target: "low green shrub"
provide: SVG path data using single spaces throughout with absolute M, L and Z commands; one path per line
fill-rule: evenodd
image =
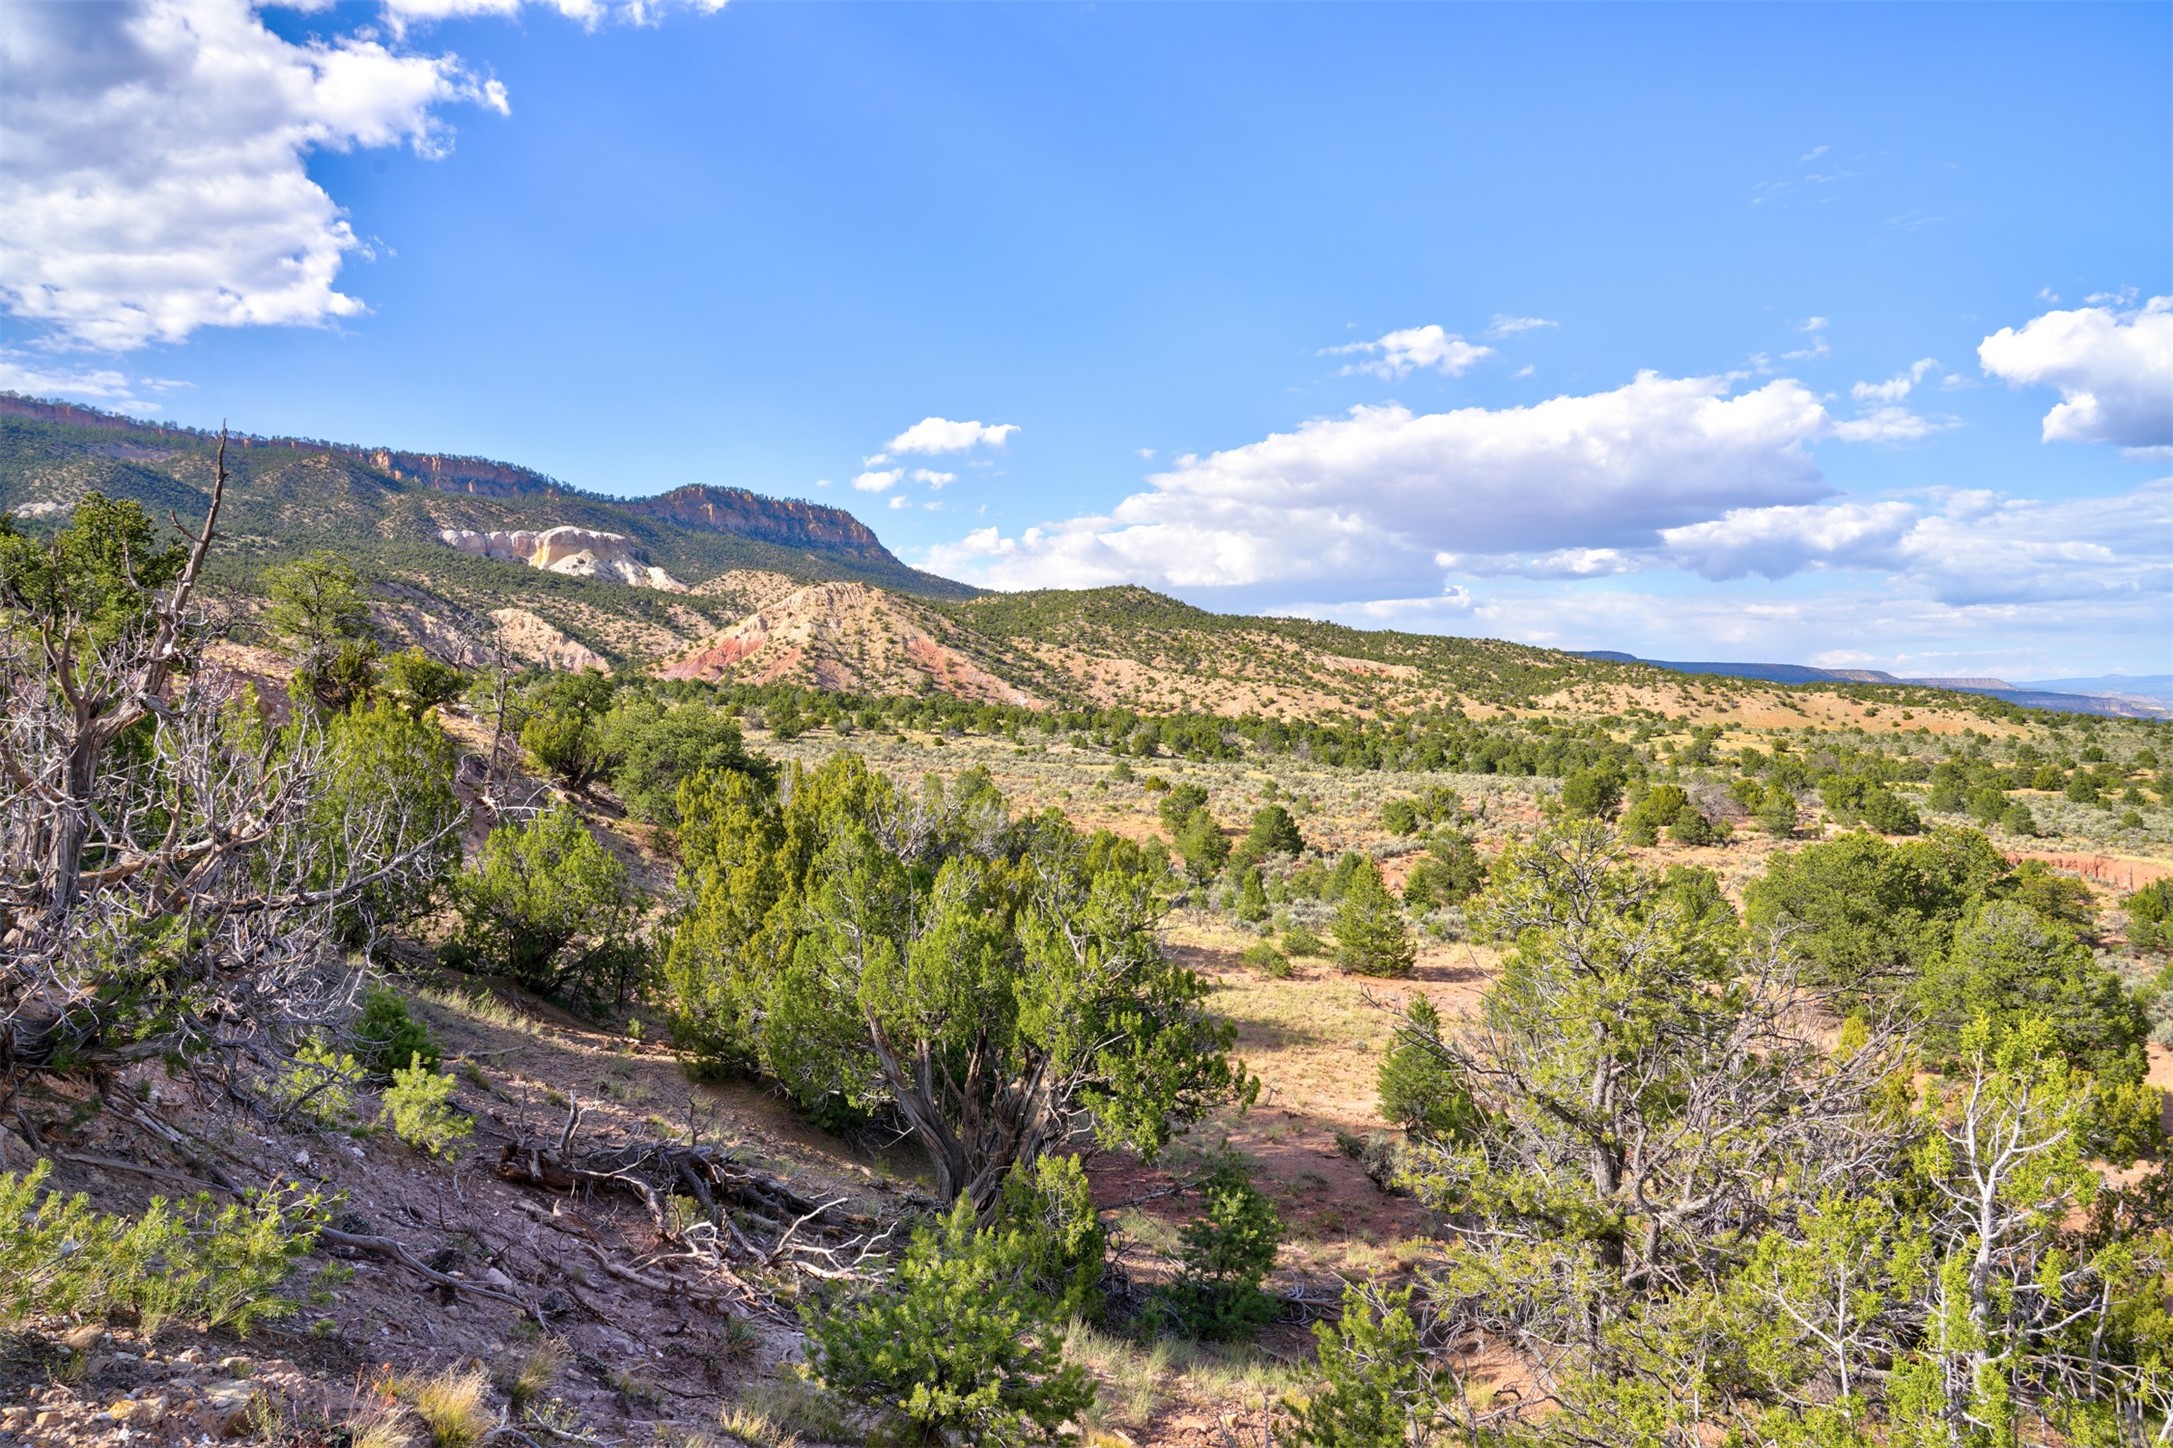
M 265 1088 L 279 1115 L 331 1130 L 344 1125 L 352 1118 L 355 1092 L 365 1078 L 364 1068 L 355 1057 L 312 1038 L 301 1045 Z
M 1107 1257 L 1107 1235 L 1100 1222 L 1085 1172 L 1078 1155 L 1040 1157 L 1030 1166 L 1015 1167 L 1005 1179 L 997 1219 L 1023 1283 L 1050 1300 L 1056 1322 L 1099 1321 L 1103 1307 L 1102 1283 Z
M 1285 1409 L 1291 1414 L 1286 1441 L 1297 1448 L 1403 1448 L 1406 1444 L 1436 1442 L 1435 1429 L 1444 1427 L 1437 1371 L 1432 1365 L 1411 1312 L 1411 1289 L 1388 1293 L 1348 1283 L 1339 1320 L 1315 1324 L 1321 1385 L 1303 1400 L 1286 1400 Z
M 1271 1202 L 1253 1186 L 1241 1159 L 1226 1154 L 1201 1184 L 1206 1200 L 1204 1212 L 1182 1230 L 1178 1277 L 1153 1295 L 1152 1310 L 1185 1335 L 1211 1340 L 1231 1340 L 1247 1337 L 1274 1317 L 1277 1302 L 1259 1286 L 1275 1262 L 1284 1228 Z
M 393 1071 L 393 1082 L 382 1095 L 380 1119 L 388 1121 L 397 1139 L 430 1156 L 445 1156 L 473 1133 L 473 1122 L 448 1104 L 456 1085 L 454 1078 L 425 1067 L 417 1056 L 410 1066 Z
M 259 1321 L 283 1315 L 295 1305 L 275 1291 L 314 1243 L 320 1198 L 261 1192 L 216 1211 L 208 1193 L 177 1206 L 155 1196 L 139 1218 L 94 1213 L 85 1197 L 40 1192 L 51 1165 L 42 1159 L 27 1175 L 0 1174 L 0 1320 L 16 1321 L 31 1312 L 54 1315 L 94 1315 L 117 1309 L 133 1310 L 146 1337 L 172 1318 L 185 1317 L 209 1329 L 227 1325 L 244 1334 Z
M 856 1301 L 803 1304 L 812 1373 L 828 1394 L 881 1412 L 920 1441 L 1016 1444 L 1056 1441 L 1060 1430 L 1094 1402 L 1095 1388 L 1081 1367 L 1062 1358 L 1062 1328 L 1052 1300 L 1021 1281 L 1019 1261 L 1002 1231 L 977 1231 L 971 1201 L 962 1197 L 942 1222 L 916 1232 L 902 1264 L 884 1289 Z
M 1290 956 L 1322 957 L 1328 953 L 1328 947 L 1318 934 L 1302 923 L 1293 923 L 1283 933 L 1283 948 Z
M 394 1071 L 405 1065 L 420 1065 L 434 1072 L 442 1066 L 442 1053 L 425 1024 L 411 1013 L 402 995 L 387 986 L 374 986 L 366 992 L 361 1013 L 354 1028 L 357 1056 L 364 1067 L 379 1081 L 389 1081 Z

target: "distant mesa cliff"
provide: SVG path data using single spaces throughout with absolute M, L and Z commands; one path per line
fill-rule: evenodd
M 686 587 L 662 568 L 653 566 L 624 535 L 561 525 L 547 530 L 484 531 L 448 528 L 439 531 L 441 541 L 464 552 L 488 558 L 524 563 L 538 569 L 574 576 L 598 578 L 671 592 L 686 592 Z
M 765 497 L 737 488 L 691 485 L 652 497 L 623 500 L 619 505 L 626 510 L 688 526 L 709 528 L 787 546 L 850 555 L 874 561 L 891 557 L 871 529 L 845 510 L 801 501 Z

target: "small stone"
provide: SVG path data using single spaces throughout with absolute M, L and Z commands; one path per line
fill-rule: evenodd
M 247 1378 L 252 1367 L 251 1359 L 236 1355 L 220 1359 L 215 1365 L 216 1370 L 233 1379 Z
M 305 1149 L 296 1151 L 293 1158 L 293 1163 L 297 1168 L 307 1169 L 311 1164 L 310 1153 Z
M 71 1349 L 84 1350 L 96 1345 L 105 1335 L 105 1330 L 100 1324 L 83 1324 L 71 1329 L 63 1335 L 62 1342 Z
M 165 1416 L 169 1401 L 161 1395 L 133 1400 L 125 1399 L 115 1403 L 108 1410 L 109 1414 L 116 1422 L 144 1427 L 157 1423 Z
M 62 1421 L 64 1415 L 58 1409 L 47 1409 L 38 1412 L 34 1418 L 33 1425 L 34 1429 L 42 1430 L 58 1427 Z
M 482 1279 L 485 1284 L 501 1290 L 510 1290 L 514 1284 L 509 1276 L 496 1267 L 490 1267 L 483 1275 Z
M 223 1381 L 208 1386 L 197 1420 L 219 1436 L 231 1436 L 247 1428 L 254 1391 L 247 1382 Z

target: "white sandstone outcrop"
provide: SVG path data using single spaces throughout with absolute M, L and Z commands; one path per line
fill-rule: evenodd
M 524 563 L 535 568 L 573 576 L 598 578 L 670 592 L 687 592 L 686 587 L 662 568 L 649 564 L 635 545 L 624 535 L 564 525 L 541 531 L 481 531 L 469 529 L 441 529 L 438 536 L 446 545 L 483 557 Z

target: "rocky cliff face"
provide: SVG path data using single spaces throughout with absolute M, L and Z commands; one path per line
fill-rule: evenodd
M 685 586 L 661 568 L 651 565 L 624 535 L 561 525 L 547 530 L 482 531 L 467 529 L 440 529 L 439 538 L 449 546 L 480 556 L 523 563 L 538 569 L 576 576 L 598 578 L 671 592 L 687 592 Z
M 788 546 L 849 555 L 871 560 L 887 560 L 890 556 L 873 532 L 852 515 L 840 509 L 794 500 L 773 499 L 735 488 L 693 485 L 649 498 L 624 500 L 619 507 L 687 526 L 706 528 Z

